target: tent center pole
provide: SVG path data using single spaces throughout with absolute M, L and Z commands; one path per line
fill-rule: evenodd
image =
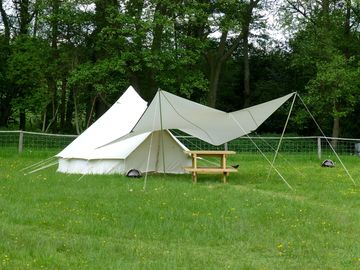
M 164 175 L 166 173 L 165 158 L 164 142 L 163 133 L 163 128 L 162 113 L 161 96 L 161 91 L 159 91 L 159 101 L 160 123 L 160 127 L 161 131 L 160 136 L 162 153 L 163 171 Z

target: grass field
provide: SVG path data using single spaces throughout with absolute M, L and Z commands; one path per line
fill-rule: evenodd
M 354 186 L 339 164 L 334 168 L 321 168 L 319 160 L 314 157 L 288 156 L 288 163 L 280 159 L 277 163 L 279 170 L 295 190 L 290 190 L 275 173 L 267 180 L 269 166 L 263 158 L 253 155 L 237 155 L 230 162 L 241 164 L 237 173 L 230 175 L 228 184 L 222 184 L 218 175 L 200 175 L 197 184 L 191 184 L 191 176 L 153 175 L 148 177 L 145 191 L 143 190 L 144 178 L 132 179 L 120 176 L 86 176 L 58 174 L 54 167 L 26 176 L 19 170 L 40 160 L 51 154 L 26 153 L 21 156 L 7 151 L 0 151 L 0 269 L 360 269 L 360 159 L 356 157 L 344 157 L 344 162 L 358 185 Z

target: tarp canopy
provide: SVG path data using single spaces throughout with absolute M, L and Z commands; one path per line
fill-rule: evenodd
M 142 116 L 132 130 L 130 134 L 124 137 L 134 136 L 143 133 L 157 130 L 172 129 L 177 129 L 200 139 L 213 145 L 220 145 L 234 139 L 250 133 L 257 129 L 265 120 L 290 98 L 296 93 L 294 93 L 254 106 L 241 110 L 229 113 L 223 112 L 177 96 L 162 90 L 159 90 Z M 114 142 L 124 139 L 120 137 Z

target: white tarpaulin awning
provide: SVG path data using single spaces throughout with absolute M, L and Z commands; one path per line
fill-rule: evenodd
M 273 113 L 290 98 L 296 93 L 292 93 L 287 95 L 258 105 L 234 112 L 228 113 L 205 106 L 164 91 L 158 91 L 150 104 L 131 132 L 127 137 L 151 131 L 167 129 L 177 129 L 200 139 L 213 145 L 219 145 L 250 133 L 255 130 Z M 119 138 L 117 141 L 123 138 Z

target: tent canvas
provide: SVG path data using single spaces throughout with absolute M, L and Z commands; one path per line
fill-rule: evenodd
M 149 106 L 129 134 L 123 137 L 120 137 L 112 142 L 117 142 L 130 137 L 146 132 L 168 129 L 177 129 L 200 139 L 213 145 L 217 146 L 242 136 L 249 134 L 255 130 L 272 114 L 282 105 L 296 93 L 292 93 L 287 95 L 270 101 L 234 112 L 228 113 L 208 107 L 180 97 L 162 90 L 159 90 L 155 96 Z
M 130 133 L 100 147 L 106 147 L 146 132 L 161 131 L 171 129 L 177 129 L 200 139 L 213 145 L 220 145 L 242 136 L 247 135 L 255 130 L 271 115 L 290 98 L 295 96 L 296 93 L 291 93 L 282 97 L 254 106 L 230 113 L 223 112 L 174 95 L 165 91 L 159 90 L 146 110 L 134 127 Z M 264 155 L 272 167 L 289 187 L 291 187 L 276 168 Z
M 170 132 L 165 130 L 152 132 L 145 132 L 129 138 L 104 147 L 98 147 L 129 133 L 146 109 L 147 104 L 136 92 L 131 86 L 126 91 L 110 109 L 92 125 L 62 151 L 57 155 L 59 164 L 58 171 L 65 173 L 94 174 L 110 174 L 119 173 L 123 174 L 134 167 L 142 172 L 159 172 L 174 173 L 185 173 L 183 168 L 189 165 L 191 161 L 184 151 L 188 149 L 176 139 Z M 166 159 L 162 156 L 166 155 Z

